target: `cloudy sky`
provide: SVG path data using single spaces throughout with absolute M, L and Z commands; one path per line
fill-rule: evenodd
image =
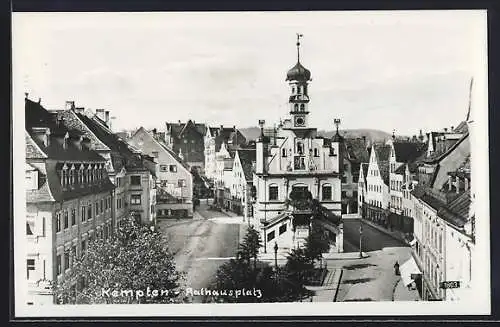
M 485 74 L 485 13 L 476 11 L 408 12 L 182 13 L 13 13 L 13 68 L 14 102 L 23 100 L 26 91 L 34 101 L 40 97 L 45 108 L 63 108 L 65 100 L 74 100 L 78 106 L 94 109 L 105 108 L 115 117 L 114 128 L 161 127 L 163 122 L 192 119 L 214 125 L 255 126 L 260 118 L 271 124 L 286 116 L 289 89 L 285 81 L 286 71 L 296 63 L 296 32 L 302 33 L 301 62 L 311 71 L 313 80 L 310 86 L 310 124 L 321 129 L 333 129 L 333 118 L 342 118 L 342 128 L 372 128 L 404 134 L 415 134 L 421 128 L 425 131 L 455 125 L 465 118 L 470 77 Z

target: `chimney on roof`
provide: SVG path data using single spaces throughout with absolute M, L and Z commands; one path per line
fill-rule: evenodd
M 450 132 L 453 132 L 454 128 L 454 126 L 451 126 Z
M 27 92 L 25 92 L 25 99 L 29 99 L 28 98 L 29 93 Z
M 448 175 L 448 191 L 451 191 L 452 189 L 452 183 L 453 185 L 452 180 L 452 176 L 450 175 Z
M 66 101 L 65 106 L 65 110 L 71 110 L 75 108 L 75 102 L 73 101 Z
M 181 120 L 178 120 L 178 124 L 181 124 Z
M 107 126 L 108 125 L 109 127 L 110 117 L 110 112 L 111 111 L 107 110 L 103 113 L 105 113 L 105 117 L 104 115 L 105 120 L 104 120 Z
M 445 134 L 448 130 L 447 128 L 444 128 L 444 129 Z
M 39 96 L 38 100 L 38 104 L 41 104 L 41 98 Z
M 221 123 L 220 128 L 221 132 L 222 131 L 224 127 Z
M 74 110 L 75 112 L 80 114 L 84 114 L 85 108 L 83 107 L 76 107 Z

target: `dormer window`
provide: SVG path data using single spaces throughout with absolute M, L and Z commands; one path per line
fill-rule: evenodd
M 304 151 L 302 142 L 297 142 L 297 153 L 299 154 L 303 154 Z
M 61 171 L 61 184 L 63 187 L 67 185 L 68 181 L 68 168 L 66 164 L 64 164 Z
M 294 103 L 294 111 L 298 111 L 299 106 L 298 106 L 297 102 L 295 105 Z

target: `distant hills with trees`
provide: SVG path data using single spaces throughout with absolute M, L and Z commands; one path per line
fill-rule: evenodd
M 367 141 L 378 142 L 384 141 L 390 138 L 391 134 L 380 130 L 372 129 L 347 129 L 345 130 L 339 130 L 339 133 L 343 136 L 349 138 L 355 138 L 359 137 L 366 136 Z M 238 128 L 241 132 L 247 139 L 251 140 L 255 140 L 260 134 L 260 127 L 249 127 L 247 128 Z M 327 131 L 323 130 L 319 130 L 318 135 L 330 138 L 335 134 L 335 130 L 331 130 Z

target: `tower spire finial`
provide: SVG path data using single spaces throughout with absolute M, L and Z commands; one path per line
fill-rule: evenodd
M 304 36 L 302 35 L 304 34 L 296 33 L 297 37 L 297 43 L 296 41 L 297 51 L 297 59 L 299 63 L 300 61 L 300 49 L 299 51 L 300 45 L 300 38 Z

